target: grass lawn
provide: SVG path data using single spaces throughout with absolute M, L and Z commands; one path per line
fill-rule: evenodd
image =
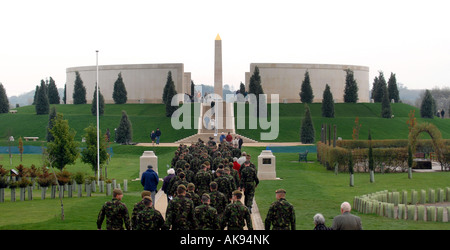
M 406 173 L 396 174 L 375 174 L 375 183 L 370 183 L 368 174 L 363 173 L 355 174 L 355 187 L 349 187 L 349 176 L 346 172 L 335 175 L 333 171 L 328 171 L 315 161 L 315 154 L 309 154 L 308 159 L 311 163 L 297 163 L 298 156 L 294 153 L 276 153 L 277 169 L 277 176 L 282 180 L 261 181 L 256 193 L 256 199 L 263 221 L 270 205 L 275 199 L 275 190 L 279 188 L 287 189 L 287 198 L 294 206 L 296 210 L 297 230 L 310 230 L 314 227 L 313 220 L 314 213 L 322 213 L 325 217 L 327 226 L 331 226 L 332 218 L 338 214 L 340 204 L 344 201 L 354 202 L 352 197 L 383 190 L 407 190 L 409 195 L 411 189 L 443 188 L 449 185 L 450 172 L 436 173 L 413 173 L 413 179 L 408 179 Z M 44 201 L 40 199 L 40 190 L 34 190 L 33 201 L 20 201 L 16 191 L 16 202 L 10 202 L 9 198 L 10 192 L 7 188 L 5 202 L 0 204 L 0 229 L 35 229 L 39 230 L 50 229 L 60 229 L 83 230 L 96 229 L 96 221 L 99 210 L 103 203 L 112 198 L 102 193 L 93 193 L 92 197 L 76 197 L 63 199 L 65 220 L 61 222 L 61 208 L 59 199 L 50 199 L 49 193 Z M 124 146 L 114 145 L 114 155 L 108 168 L 108 178 L 115 178 L 121 184 L 124 178 L 128 180 L 128 190 L 123 199 L 129 209 L 139 200 L 142 187 L 138 181 L 130 181 L 138 177 L 139 167 L 139 157 L 144 150 L 154 150 L 158 156 L 160 178 L 166 176 L 166 166 L 170 161 L 176 148 L 147 148 L 132 146 Z M 428 222 L 420 222 L 390 219 L 374 215 L 367 215 L 353 212 L 361 217 L 364 229 L 373 230 L 450 230 L 450 223 Z M 89 166 L 78 162 L 67 168 L 70 172 L 81 171 L 94 175 Z M 264 148 L 244 147 L 243 150 L 251 154 L 254 162 Z M 30 163 L 39 161 L 40 155 L 24 155 L 24 165 L 28 167 Z M 6 169 L 9 164 L 8 155 L 2 155 L 0 162 Z M 19 156 L 13 156 L 16 162 Z
M 444 139 L 450 139 L 450 130 L 445 128 L 450 128 L 450 119 L 440 119 L 436 117 L 433 119 L 426 119 L 420 118 L 420 110 L 412 106 L 406 104 L 398 103 L 391 104 L 394 116 L 394 119 L 385 119 L 380 117 L 381 111 L 381 103 L 358 103 L 354 104 L 348 103 L 335 103 L 335 118 L 325 118 L 321 116 L 321 103 L 309 104 L 315 130 L 315 134 L 316 142 L 320 140 L 321 124 L 331 124 L 337 126 L 337 136 L 347 140 L 352 138 L 353 128 L 356 117 L 359 117 L 359 122 L 361 126 L 359 139 L 367 139 L 369 128 L 371 131 L 372 139 L 407 139 L 409 133 L 407 122 L 410 110 L 415 110 L 415 116 L 418 123 L 429 122 L 437 126 L 440 130 Z M 301 122 L 304 116 L 304 104 L 298 103 L 290 104 L 279 104 L 279 133 L 278 138 L 274 141 L 283 142 L 298 142 L 300 139 L 300 132 Z M 254 119 L 249 114 L 247 106 L 244 118 L 237 116 L 237 108 L 235 105 L 235 113 L 236 120 L 241 119 L 245 119 L 245 128 L 240 130 L 237 126 L 237 133 L 259 141 L 261 132 L 269 132 L 274 128 L 264 129 L 260 129 L 258 123 L 258 129 L 249 129 L 249 119 Z M 271 121 L 270 112 L 270 107 L 268 107 L 268 120 Z M 429 138 L 424 133 L 421 138 Z

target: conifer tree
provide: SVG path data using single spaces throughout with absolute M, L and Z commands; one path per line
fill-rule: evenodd
M 245 96 L 245 91 L 246 93 L 245 88 L 245 83 L 244 85 L 241 81 L 239 89 L 239 93 Z
M 425 94 L 420 107 L 420 113 L 422 118 L 429 118 L 433 119 L 435 114 L 434 109 L 435 102 L 432 96 L 430 91 L 427 89 L 425 92 Z
M 377 77 L 375 77 L 372 90 L 372 98 L 376 104 L 382 102 L 382 99 L 384 94 L 384 90 L 387 86 L 386 85 L 386 81 L 384 77 L 384 75 L 382 71 L 379 71 L 379 76 Z
M 330 118 L 334 117 L 334 103 L 333 96 L 330 90 L 330 88 L 328 84 L 326 84 L 326 87 L 323 93 L 322 106 L 322 117 L 330 117 Z
M 352 70 L 348 69 L 344 71 L 346 71 L 346 77 L 344 93 L 344 102 L 347 103 L 356 103 L 358 100 L 358 86 L 356 81 L 354 78 L 354 74 Z
M 48 87 L 48 94 L 49 104 L 59 104 L 60 102 L 60 98 L 56 84 L 52 77 L 50 77 Z
M 36 113 L 37 115 L 48 114 L 49 114 L 49 102 L 47 94 L 47 89 L 44 80 L 41 80 L 41 85 L 40 85 L 38 93 L 35 107 Z
M 259 71 L 259 69 L 256 65 L 255 68 L 253 75 L 250 78 L 249 89 L 248 93 L 254 94 L 256 98 L 257 106 L 256 113 L 256 117 L 260 117 L 260 107 L 265 110 L 266 106 L 266 98 L 263 96 L 264 92 L 261 83 L 261 79 Z M 264 110 L 263 112 L 264 114 L 268 111 Z
M 166 104 L 166 106 L 168 101 L 170 106 L 171 98 L 169 101 L 167 97 L 168 91 L 168 89 L 172 87 L 170 86 L 175 84 L 174 83 L 172 79 L 172 75 L 171 71 L 169 71 L 167 77 L 166 83 L 163 90 L 163 94 L 162 98 L 163 104 Z
M 305 73 L 303 82 L 302 83 L 301 88 L 301 92 L 299 93 L 301 102 L 304 103 L 312 103 L 312 102 L 314 98 L 313 91 L 311 86 L 309 74 L 308 69 Z
M 389 94 L 387 88 L 388 87 L 385 87 L 381 107 L 381 117 L 384 118 L 391 118 L 392 116 L 392 111 L 389 99 Z
M 36 85 L 36 87 L 35 91 L 32 105 L 36 105 L 37 98 L 39 91 L 39 85 Z
M 396 76 L 392 71 L 390 77 L 388 81 L 388 85 L 389 101 L 394 100 L 395 103 L 397 103 L 400 101 L 399 92 L 396 79 Z
M 57 115 L 56 108 L 57 107 L 53 106 L 50 111 L 49 116 L 47 130 L 46 138 L 47 142 L 51 142 L 54 141 L 54 137 L 51 132 L 52 128 L 53 128 L 54 120 L 55 119 Z
M 310 144 L 315 142 L 315 131 L 310 111 L 309 107 L 306 103 L 305 106 L 305 115 L 302 121 L 300 133 L 300 141 L 305 144 Z
M 172 106 L 172 99 L 175 98 L 176 98 L 177 92 L 174 85 L 173 81 L 167 83 L 168 86 L 166 96 L 167 100 L 166 101 L 167 103 L 165 104 L 166 108 L 166 117 L 171 117 L 174 112 L 178 109 L 178 101 L 176 101 L 176 105 L 174 106 Z
M 93 99 L 91 107 L 91 112 L 93 116 L 96 116 L 97 114 L 97 88 L 96 86 L 94 91 L 93 98 Z M 101 92 L 99 87 L 99 114 L 100 116 L 104 114 L 105 104 L 104 98 Z
M 0 113 L 8 113 L 9 111 L 9 101 L 7 96 L 6 91 L 2 83 L 0 83 Z
M 119 72 L 118 77 L 114 84 L 113 96 L 112 96 L 115 103 L 116 104 L 125 104 L 127 101 L 127 92 L 121 73 L 120 74 Z
M 74 85 L 73 100 L 73 104 L 85 104 L 87 103 L 86 98 L 86 89 L 83 84 L 83 82 L 80 75 L 78 71 L 75 72 L 76 76 L 76 77 Z
M 127 111 L 122 111 L 122 117 L 120 121 L 119 125 L 116 132 L 116 137 L 117 135 L 116 141 L 117 143 L 126 144 L 130 144 L 132 141 L 132 126 L 131 121 L 130 121 L 126 112 Z
M 66 93 L 67 95 L 66 90 L 66 83 L 64 86 L 63 96 L 63 100 L 62 98 L 64 104 L 66 104 Z

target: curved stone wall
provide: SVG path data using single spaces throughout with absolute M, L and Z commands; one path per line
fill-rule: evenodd
M 324 89 L 327 83 L 329 85 L 335 102 L 343 102 L 343 98 L 345 85 L 346 69 L 351 69 L 354 73 L 354 77 L 357 82 L 359 89 L 358 94 L 359 98 L 359 102 L 370 102 L 369 89 L 369 68 L 365 66 L 345 65 L 321 64 L 302 64 L 280 63 L 250 63 L 250 72 L 245 72 L 245 80 L 246 88 L 248 91 L 249 80 L 254 71 L 256 65 L 260 72 L 262 88 L 266 94 L 279 94 L 279 102 L 299 103 L 300 99 L 299 94 L 306 70 L 308 70 L 313 91 L 314 97 L 314 102 L 321 102 Z
M 167 75 L 170 70 L 178 94 L 190 92 L 190 88 L 191 74 L 188 72 L 184 72 L 184 65 L 180 63 L 176 64 L 144 64 L 122 65 L 113 65 L 99 66 L 99 83 L 100 91 L 103 95 L 105 99 L 105 103 L 114 103 L 112 96 L 114 84 L 118 77 L 120 72 L 127 90 L 128 103 L 162 103 L 162 93 L 167 80 Z M 73 104 L 73 96 L 75 76 L 75 71 L 79 72 L 84 85 L 86 88 L 86 98 L 88 104 L 92 102 L 94 92 L 96 79 L 96 66 L 87 66 L 83 67 L 74 67 L 66 69 L 66 88 L 67 104 Z

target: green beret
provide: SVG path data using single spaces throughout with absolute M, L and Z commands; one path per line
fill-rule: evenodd
M 283 189 L 278 189 L 274 192 L 277 193 L 285 193 L 287 192 Z

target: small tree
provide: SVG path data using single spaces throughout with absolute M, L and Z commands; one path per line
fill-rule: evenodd
M 358 86 L 356 81 L 354 78 L 354 74 L 352 70 L 348 69 L 346 69 L 346 76 L 344 94 L 344 102 L 347 103 L 356 103 L 358 100 Z
M 310 144 L 315 142 L 315 131 L 310 111 L 309 107 L 306 103 L 305 106 L 305 115 L 302 121 L 300 133 L 300 141 L 305 144 Z
M 429 118 L 433 119 L 434 117 L 435 112 L 434 111 L 434 100 L 429 90 L 427 89 L 425 92 L 425 94 L 420 107 L 420 113 L 422 118 Z
M 125 104 L 127 101 L 127 92 L 121 73 L 120 74 L 119 72 L 118 77 L 114 84 L 113 96 L 112 96 L 115 103 L 116 104 Z
M 132 141 L 132 126 L 131 122 L 128 117 L 127 113 L 124 111 L 122 111 L 122 117 L 120 121 L 119 126 L 116 131 L 117 135 L 116 141 L 117 143 L 126 144 L 130 144 Z
M 24 150 L 23 140 L 22 137 L 19 137 L 18 143 L 18 147 L 20 155 L 20 160 L 22 163 L 22 158 Z
M 97 128 L 91 124 L 89 127 L 85 128 L 86 148 L 82 150 L 81 154 L 82 156 L 81 158 L 82 162 L 91 165 L 92 169 L 96 175 L 98 174 L 97 169 L 98 156 L 97 151 Z M 108 158 L 106 148 L 106 142 L 103 134 L 100 132 L 100 136 L 99 140 L 100 144 L 99 150 L 100 160 L 100 167 L 104 164 Z
M 58 112 L 51 131 L 55 141 L 47 143 L 47 148 L 48 158 L 53 160 L 52 166 L 61 170 L 67 165 L 74 164 L 79 155 L 78 143 L 74 140 L 76 131 L 70 128 L 67 120 L 64 120 L 63 115 Z
M 240 81 L 239 93 L 245 96 L 245 91 L 246 93 L 245 89 L 245 85 L 241 82 Z
M 372 90 L 372 99 L 374 99 L 374 102 L 382 102 L 382 99 L 384 94 L 384 90 L 387 86 L 386 85 L 386 81 L 384 77 L 384 75 L 382 71 L 379 71 L 379 76 L 377 77 L 375 77 Z
M 406 123 L 408 124 L 409 133 L 411 133 L 412 130 L 417 123 L 415 116 L 415 110 L 410 110 L 409 117 L 409 118 Z
M 369 162 L 370 180 L 371 183 L 375 182 L 374 181 L 374 163 L 373 154 L 372 143 L 372 139 L 370 129 L 369 130 L 369 134 L 368 138 L 369 142 L 369 150 L 368 154 Z
M 388 85 L 389 101 L 394 100 L 395 103 L 397 103 L 400 101 L 399 92 L 396 80 L 396 76 L 392 71 L 390 77 L 388 81 Z
M 413 159 L 411 145 L 408 145 L 408 178 L 411 179 L 412 179 L 412 175 Z
M 91 112 L 93 116 L 96 116 L 97 114 L 97 88 L 95 87 L 92 104 L 91 107 Z M 105 104 L 104 98 L 101 92 L 99 87 L 99 104 L 98 102 L 99 108 L 99 114 L 100 116 L 104 114 Z
M 47 88 L 45 84 L 44 80 L 41 80 L 41 84 L 39 88 L 37 97 L 36 102 L 35 110 L 37 115 L 48 114 L 49 114 L 49 100 L 47 94 Z
M 389 94 L 387 89 L 385 86 L 384 91 L 384 93 L 382 101 L 381 112 L 381 117 L 384 118 L 391 118 L 392 116 L 392 111 L 389 99 Z
M 352 138 L 353 140 L 357 140 L 359 139 L 359 135 L 360 129 L 362 125 L 359 122 L 359 117 L 356 117 L 355 120 L 355 124 L 353 128 Z
M 334 103 L 333 96 L 330 90 L 330 88 L 328 84 L 326 84 L 326 87 L 323 93 L 322 106 L 322 117 L 328 117 L 333 118 L 334 116 Z
M 83 84 L 83 82 L 80 75 L 78 71 L 75 72 L 76 76 L 76 77 L 74 85 L 73 100 L 73 104 L 85 104 L 87 103 L 86 98 L 86 89 Z
M 48 123 L 46 136 L 47 142 L 51 142 L 54 141 L 54 137 L 51 132 L 52 129 L 54 124 L 54 120 L 57 116 L 56 107 L 53 106 L 51 109 L 48 120 Z
M 0 113 L 8 113 L 9 111 L 9 101 L 4 87 L 1 82 L 0 85 Z
M 52 77 L 50 77 L 48 87 L 48 94 L 49 104 L 59 104 L 60 102 L 60 98 L 58 90 L 56 85 L 55 82 Z
M 350 176 L 350 186 L 353 187 L 354 185 L 354 166 L 352 153 L 353 152 L 349 151 L 349 155 L 348 164 Z
M 312 102 L 314 98 L 313 91 L 311 86 L 309 74 L 308 69 L 305 73 L 303 82 L 302 82 L 301 86 L 301 90 L 299 94 L 300 95 L 300 99 L 302 103 L 312 103 Z

